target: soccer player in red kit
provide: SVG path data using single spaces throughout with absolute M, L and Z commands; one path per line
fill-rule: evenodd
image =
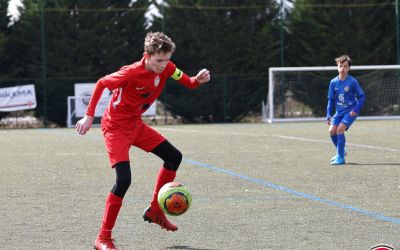
M 151 32 L 146 35 L 144 46 L 144 57 L 139 61 L 121 68 L 116 72 L 99 79 L 95 86 L 85 117 L 78 121 L 75 127 L 79 134 L 85 135 L 92 125 L 96 106 L 105 88 L 113 91 L 113 96 L 102 118 L 101 126 L 110 163 L 116 172 L 116 182 L 106 199 L 105 208 L 101 227 L 95 243 L 95 249 L 116 249 L 111 234 L 125 195 L 131 183 L 131 172 L 129 158 L 129 150 L 131 146 L 135 146 L 147 152 L 151 152 L 159 157 L 164 161 L 159 171 L 150 204 L 143 213 L 144 220 L 150 222 L 159 224 L 163 229 L 175 231 L 179 228 L 171 223 L 160 208 L 157 201 L 158 192 L 163 185 L 174 180 L 178 168 L 182 159 L 182 153 L 160 134 L 143 122 L 141 116 L 159 96 L 168 78 L 171 77 L 188 88 L 195 88 L 211 79 L 208 69 L 202 69 L 196 76 L 190 77 L 177 68 L 170 60 L 171 56 L 175 49 L 175 44 L 169 37 L 160 32 Z

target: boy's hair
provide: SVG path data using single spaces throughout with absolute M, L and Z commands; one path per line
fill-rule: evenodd
M 175 44 L 168 36 L 161 32 L 149 32 L 146 36 L 144 44 L 144 50 L 147 54 L 152 55 L 156 54 L 157 53 L 166 53 L 171 52 L 172 54 L 175 50 Z
M 350 57 L 347 55 L 342 55 L 336 58 L 335 59 L 336 64 L 338 65 L 339 63 L 343 63 L 347 61 L 350 68 L 352 62 Z

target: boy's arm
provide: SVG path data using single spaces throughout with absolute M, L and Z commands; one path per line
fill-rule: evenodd
M 327 114 L 326 119 L 329 120 L 330 120 L 333 114 L 334 110 L 334 100 L 329 98 L 328 100 L 327 109 Z
M 93 117 L 95 113 L 95 109 L 100 99 L 105 88 L 108 88 L 110 91 L 118 88 L 126 86 L 128 80 L 129 74 L 129 67 L 127 66 L 123 66 L 117 71 L 111 74 L 105 76 L 99 79 L 96 84 L 92 94 L 91 99 L 88 106 L 86 114 Z
M 357 97 L 357 104 L 353 109 L 354 112 L 358 114 L 359 114 L 360 110 L 362 107 L 364 103 L 366 98 L 363 90 L 357 80 L 356 79 L 355 85 L 355 89 Z
M 105 88 L 105 87 L 103 83 L 103 79 L 100 79 L 96 84 L 94 89 L 89 103 L 87 108 L 86 115 L 93 117 L 94 117 L 96 107 L 100 99 Z
M 175 72 L 170 76 L 175 80 L 187 87 L 191 89 L 196 88 L 200 85 L 209 81 L 210 79 L 210 74 L 208 70 L 207 69 L 203 69 L 195 76 L 190 77 L 179 69 L 175 67 Z
M 355 107 L 353 109 L 354 112 L 358 114 L 359 114 L 360 110 L 362 107 L 364 103 L 366 98 L 365 95 L 362 95 L 357 97 L 358 101 L 356 106 L 355 104 Z
M 331 81 L 328 92 L 328 96 L 327 113 L 326 120 L 330 120 L 334 112 L 335 104 L 335 96 L 333 83 Z
M 129 66 L 124 66 L 116 72 L 101 78 L 97 82 L 93 91 L 86 113 L 85 117 L 78 121 L 75 127 L 79 134 L 84 135 L 91 128 L 94 117 L 96 107 L 100 99 L 105 88 L 107 88 L 110 90 L 125 86 L 127 84 L 127 80 L 129 76 Z
M 86 134 L 86 133 L 92 126 L 93 118 L 94 120 L 95 109 L 100 99 L 102 94 L 105 87 L 101 78 L 96 84 L 91 97 L 90 100 L 86 113 L 85 117 L 84 117 L 78 121 L 75 127 L 78 133 L 82 135 Z

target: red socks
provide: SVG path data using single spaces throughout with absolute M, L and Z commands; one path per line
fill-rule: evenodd
M 176 176 L 176 171 L 171 170 L 167 169 L 163 166 L 162 166 L 159 171 L 154 189 L 153 198 L 152 196 L 151 206 L 153 207 L 156 205 L 157 208 L 159 208 L 158 203 L 158 198 L 157 198 L 159 190 L 160 190 L 163 185 L 174 180 Z
M 111 233 L 114 226 L 120 209 L 122 205 L 123 198 L 117 196 L 110 192 L 107 197 L 106 200 L 105 208 L 103 216 L 102 225 L 99 234 L 100 238 L 101 237 L 111 238 Z M 151 207 L 160 209 L 158 205 L 157 197 L 159 191 L 163 185 L 174 180 L 176 176 L 176 171 L 169 170 L 163 167 L 161 167 L 158 174 L 156 183 L 155 184 L 154 191 L 151 203 Z
M 106 237 L 111 237 L 111 233 L 118 215 L 120 209 L 122 205 L 122 202 L 123 198 L 117 196 L 110 192 L 107 197 L 106 200 L 105 209 L 104 211 L 102 225 L 99 234 L 99 236 Z

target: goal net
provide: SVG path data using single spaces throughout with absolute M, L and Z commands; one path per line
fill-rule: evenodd
M 262 103 L 262 120 L 269 123 L 287 121 L 311 121 L 324 120 L 326 116 L 327 97 L 330 80 L 338 74 L 336 66 L 327 66 L 323 67 L 277 67 L 269 68 L 269 87 L 267 103 Z M 361 110 L 359 119 L 400 119 L 400 65 L 384 65 L 374 66 L 351 66 L 349 74 L 353 76 L 358 80 L 366 95 L 366 100 Z

